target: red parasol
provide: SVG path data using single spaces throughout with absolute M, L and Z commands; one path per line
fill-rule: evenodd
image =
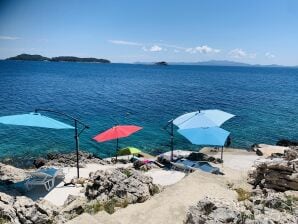
M 117 125 L 93 137 L 93 141 L 94 140 L 98 142 L 103 142 L 115 139 L 117 139 L 117 143 L 116 150 L 118 150 L 118 139 L 121 138 L 127 137 L 138 131 L 142 129 L 143 128 L 138 126 L 132 125 Z M 116 157 L 117 159 L 117 156 Z

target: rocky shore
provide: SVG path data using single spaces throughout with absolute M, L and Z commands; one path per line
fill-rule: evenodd
M 255 223 L 263 224 L 268 223 L 274 223 L 295 224 L 298 220 L 298 199 L 294 196 L 283 193 L 279 193 L 272 191 L 253 190 L 245 200 L 236 202 L 226 201 L 209 198 L 208 197 L 198 202 L 195 206 L 191 206 L 189 209 L 185 220 L 185 224 L 195 224 L 204 223 L 208 224 L 221 223 L 245 223 L 250 224 Z
M 188 211 L 184 222 L 187 224 L 207 223 L 265 223 L 287 223 L 291 224 L 298 223 L 298 146 L 290 146 L 283 150 L 283 153 L 273 153 L 270 157 L 257 160 L 251 169 L 248 173 L 248 183 L 253 184 L 254 190 L 250 191 L 239 188 L 234 189 L 238 195 L 238 201 L 225 200 L 221 200 L 214 198 L 207 197 L 199 201 L 195 206 L 191 206 Z
M 279 191 L 293 190 L 298 191 L 298 149 L 297 145 L 292 147 L 285 150 L 283 154 L 277 153 L 278 154 L 273 154 L 269 157 L 265 159 L 258 160 L 254 165 L 248 174 L 248 182 L 256 187 L 273 189 Z
M 73 153 L 69 153 L 65 154 L 61 153 L 49 153 L 45 158 L 41 157 L 34 160 L 33 163 L 36 168 L 40 168 L 40 167 L 44 166 L 69 167 L 76 167 L 77 165 L 77 159 L 76 154 L 74 151 Z M 108 161 L 102 159 L 95 156 L 91 153 L 86 152 L 82 151 L 79 151 L 79 165 L 80 167 L 84 167 L 89 163 L 93 163 L 105 165 L 109 163 Z
M 274 153 L 269 157 L 259 157 L 250 152 L 225 152 L 225 160 L 223 164 L 216 154 L 191 153 L 186 157 L 195 160 L 202 160 L 211 162 L 227 171 L 225 176 L 218 176 L 203 172 L 195 172 L 171 187 L 164 188 L 154 183 L 153 178 L 147 175 L 145 171 L 137 170 L 131 165 L 125 168 L 118 168 L 106 161 L 84 152 L 80 152 L 80 167 L 87 167 L 91 164 L 101 167 L 83 178 L 78 179 L 74 178 L 74 188 L 78 188 L 81 194 L 65 196 L 64 205 L 58 206 L 42 198 L 35 200 L 25 196 L 13 188 L 0 188 L 0 223 L 32 224 L 37 223 L 66 223 L 70 220 L 75 220 L 79 218 L 88 215 L 98 221 L 105 220 L 109 223 L 111 219 L 123 217 L 123 223 L 130 223 L 134 220 L 138 223 L 143 223 L 145 219 L 159 220 L 161 224 L 167 220 L 176 223 L 185 223 L 189 224 L 204 223 L 297 223 L 298 211 L 298 162 L 298 146 L 287 147 L 282 153 Z M 76 167 L 76 156 L 74 152 L 70 154 L 50 154 L 45 158 L 35 159 L 35 167 L 47 166 L 70 167 Z M 10 186 L 25 179 L 27 174 L 25 170 L 8 165 L 0 164 L 0 174 L 2 186 Z M 251 158 L 252 163 L 247 163 L 247 166 L 236 166 L 236 161 L 243 161 Z M 135 220 L 122 215 L 127 214 L 135 214 L 136 212 L 143 213 Z M 177 219 L 162 218 L 160 212 L 166 216 L 178 214 Z M 156 219 L 146 213 L 155 213 Z M 173 214 L 173 208 L 178 209 Z M 152 197 L 159 193 L 156 197 Z
M 84 185 L 82 192 L 84 196 L 74 196 L 70 195 L 62 207 L 56 206 L 47 201 L 42 199 L 35 201 L 27 197 L 23 196 L 17 191 L 12 192 L 11 190 L 0 193 L 0 222 L 21 224 L 46 223 L 64 223 L 73 218 L 85 212 L 90 213 L 95 213 L 101 211 L 105 211 L 112 214 L 116 209 L 125 207 L 129 204 L 140 203 L 145 201 L 162 190 L 161 186 L 153 184 L 152 178 L 145 175 L 141 172 L 130 168 L 128 169 L 122 169 L 100 170 L 94 173 L 90 173 L 90 178 L 84 181 L 80 184 Z

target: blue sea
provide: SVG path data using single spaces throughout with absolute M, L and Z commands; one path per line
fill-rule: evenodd
M 178 65 L 162 66 L 146 65 L 46 62 L 0 61 L 0 116 L 11 115 L 32 112 L 36 108 L 51 109 L 61 111 L 77 117 L 89 125 L 90 129 L 83 132 L 80 139 L 80 148 L 102 157 L 114 156 L 116 141 L 101 143 L 91 141 L 92 137 L 117 123 L 124 124 L 135 124 L 144 128 L 130 137 L 119 140 L 120 147 L 131 146 L 138 147 L 145 152 L 156 154 L 169 150 L 169 136 L 162 128 L 166 125 L 167 121 L 186 112 L 207 109 L 221 109 L 237 116 L 224 124 L 223 128 L 231 132 L 232 147 L 248 148 L 255 143 L 263 143 L 274 144 L 281 138 L 298 139 L 298 68 L 240 67 L 198 66 Z M 12 158 L 16 161 L 27 161 L 50 152 L 70 152 L 74 150 L 73 130 L 58 130 L 6 125 L 0 124 L 0 160 Z M 197 149 L 201 146 L 192 145 L 176 132 L 175 141 L 175 149 Z M 69 121 L 51 114 L 44 114 L 68 123 Z

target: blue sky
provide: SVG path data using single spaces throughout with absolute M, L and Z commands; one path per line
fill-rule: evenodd
M 210 60 L 230 60 L 251 63 L 267 64 L 298 65 L 298 0 L 191 0 L 186 1 L 170 0 L 149 0 L 117 0 L 96 1 L 62 0 L 0 0 L 0 58 L 4 58 L 22 53 L 40 54 L 47 56 L 73 55 L 85 57 L 89 56 L 109 59 L 114 62 L 158 61 L 162 60 L 174 62 L 190 62 Z

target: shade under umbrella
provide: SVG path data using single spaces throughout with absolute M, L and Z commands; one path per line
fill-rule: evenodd
M 174 124 L 181 129 L 199 128 L 210 127 L 218 127 L 224 123 L 226 121 L 235 116 L 235 115 L 219 110 L 215 109 L 213 110 L 205 110 L 197 111 L 185 114 L 180 116 L 173 120 Z
M 118 153 L 118 155 L 135 155 L 141 153 L 142 151 L 137 148 L 133 147 L 125 147 L 127 148 L 120 149 Z
M 72 126 L 59 121 L 46 116 L 39 114 L 41 113 L 37 113 L 31 112 L 33 113 L 16 115 L 6 116 L 0 117 L 0 123 L 11 125 L 17 125 L 35 127 L 49 128 L 56 129 L 74 129 L 74 127 Z

